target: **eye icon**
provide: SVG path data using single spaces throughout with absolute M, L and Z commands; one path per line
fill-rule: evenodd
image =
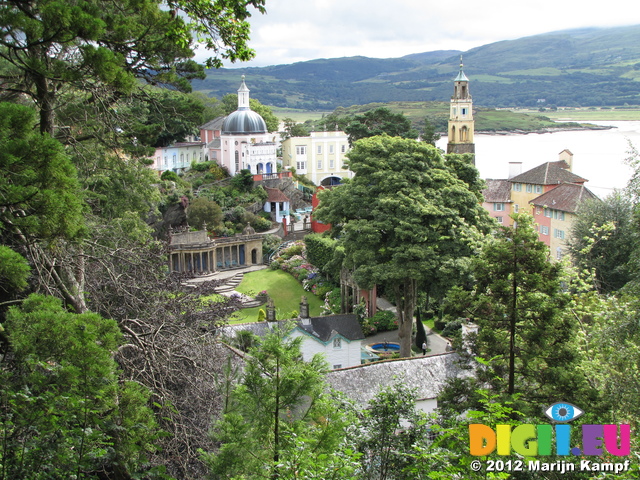
M 552 420 L 558 422 L 569 422 L 581 416 L 585 412 L 577 407 L 569 403 L 563 402 L 559 402 L 549 406 L 544 413 Z

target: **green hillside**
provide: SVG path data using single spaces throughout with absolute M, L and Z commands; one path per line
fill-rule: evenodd
M 471 81 L 471 89 L 475 105 L 485 107 L 613 106 L 640 105 L 640 26 L 583 29 L 556 32 L 486 45 L 464 52 L 465 72 Z M 415 54 L 400 58 L 378 59 L 359 57 L 320 59 L 292 64 L 255 68 L 222 69 L 208 72 L 206 80 L 193 82 L 194 88 L 217 98 L 236 91 L 241 75 L 245 74 L 253 96 L 268 105 L 311 110 L 326 110 L 375 102 L 446 101 L 452 93 L 452 81 L 458 69 L 460 51 L 449 50 Z

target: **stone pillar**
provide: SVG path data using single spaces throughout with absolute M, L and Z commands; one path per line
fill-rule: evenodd
M 267 322 L 275 322 L 276 320 L 276 312 L 274 303 L 272 299 L 269 299 L 266 309 L 266 314 Z
M 302 296 L 300 304 L 299 317 L 304 320 L 305 319 L 309 319 L 309 305 L 306 296 Z

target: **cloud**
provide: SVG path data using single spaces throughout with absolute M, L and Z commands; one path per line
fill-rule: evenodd
M 535 2 L 515 2 L 511 0 L 460 0 L 453 2 L 425 0 L 266 0 L 267 15 L 256 13 L 250 19 L 252 29 L 250 46 L 256 51 L 256 57 L 251 63 L 231 66 L 259 66 L 291 63 L 319 58 L 328 58 L 359 55 L 379 58 L 400 57 L 408 54 L 440 50 L 465 50 L 490 43 L 565 29 L 593 26 L 631 25 L 640 23 L 640 9 L 632 8 L 626 0 L 612 0 L 592 6 L 577 0 L 539 0 Z

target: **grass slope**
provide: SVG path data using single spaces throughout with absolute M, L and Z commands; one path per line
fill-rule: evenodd
M 265 289 L 275 304 L 278 318 L 286 318 L 290 312 L 299 310 L 301 296 L 306 295 L 308 300 L 311 316 L 320 316 L 323 301 L 309 292 L 305 291 L 299 283 L 289 274 L 281 270 L 265 269 L 245 274 L 241 283 L 236 289 L 238 292 L 253 296 Z M 244 323 L 257 321 L 258 311 L 265 306 L 241 310 L 232 316 L 230 323 Z

